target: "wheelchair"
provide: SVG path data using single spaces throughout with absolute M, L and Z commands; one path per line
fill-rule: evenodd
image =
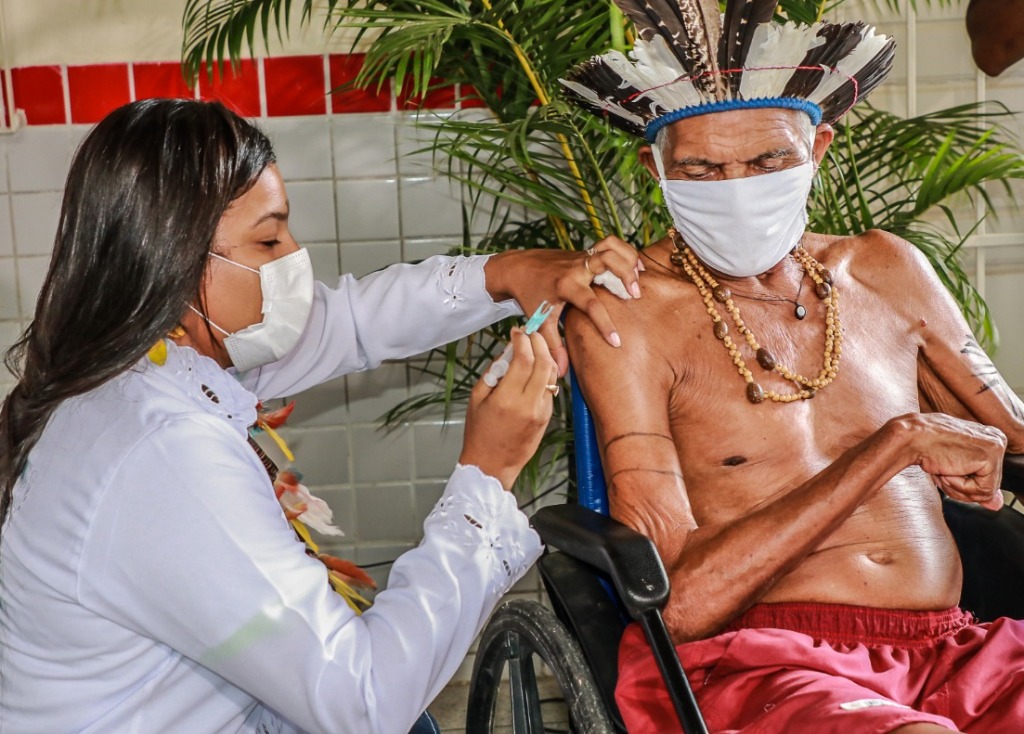
M 506 731 L 498 704 L 501 687 L 507 684 L 512 734 L 542 734 L 560 730 L 545 725 L 534 659 L 539 658 L 552 674 L 565 704 L 570 731 L 580 734 L 618 734 L 626 732 L 614 698 L 620 637 L 630 619 L 639 621 L 654 654 L 685 734 L 707 734 L 707 728 L 660 614 L 669 596 L 669 580 L 652 541 L 608 516 L 608 501 L 592 416 L 571 374 L 578 504 L 545 507 L 537 511 L 530 521 L 549 549 L 537 564 L 551 607 L 534 601 L 514 600 L 501 604 L 483 631 L 476 656 L 467 702 L 466 733 L 475 734 Z M 1007 506 L 997 512 L 943 498 L 943 512 L 958 546 L 965 571 L 961 605 L 983 622 L 1003 616 L 1024 619 L 1024 513 Z M 1024 457 L 1009 457 L 1004 466 L 1004 488 L 1024 499 Z

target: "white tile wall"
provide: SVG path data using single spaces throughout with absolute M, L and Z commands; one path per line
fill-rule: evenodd
M 337 242 L 336 220 L 333 209 L 334 189 L 334 182 L 330 180 L 317 180 L 315 181 L 296 181 L 287 186 L 291 210 L 289 222 L 292 233 L 298 241 L 303 243 L 316 242 Z
M 1 257 L 0 262 L 0 319 L 7 319 L 11 321 L 1 323 L 16 323 L 20 313 L 18 298 L 18 285 L 16 261 L 13 257 Z
M 355 489 L 355 508 L 359 539 L 365 541 L 398 542 L 421 535 L 421 518 L 416 518 L 412 484 L 408 483 L 389 484 L 357 485 Z
M 434 157 L 428 149 L 435 136 L 430 126 L 444 118 L 440 115 L 424 115 L 422 124 L 417 125 L 414 119 L 408 118 L 399 125 L 396 132 L 397 158 L 398 169 L 403 176 L 433 176 L 435 172 Z
M 38 255 L 31 256 L 20 256 L 16 258 L 17 266 L 17 272 L 21 318 L 25 320 L 30 319 L 35 307 L 35 302 L 39 291 L 45 278 L 49 260 L 48 256 Z
M 412 481 L 412 437 L 409 428 L 401 427 L 387 432 L 375 425 L 357 425 L 352 428 L 352 452 L 353 480 L 358 483 Z
M 402 243 L 397 239 L 389 241 L 371 242 L 341 242 L 340 247 L 340 253 L 341 265 L 343 272 L 350 273 L 358 277 L 371 273 L 388 265 L 402 260 Z
M 318 243 L 296 238 L 308 249 L 313 267 L 315 276 L 319 280 L 331 284 L 336 283 L 341 271 L 339 262 L 337 242 Z
M 339 239 L 343 241 L 390 240 L 398 239 L 400 235 L 400 221 L 398 205 L 398 180 L 394 178 L 375 180 L 370 179 L 338 180 L 335 185 Z
M 61 203 L 61 193 L 56 191 L 35 193 L 16 193 L 11 195 L 13 211 L 13 230 L 15 246 L 19 255 L 48 255 L 52 250 L 56 225 L 59 218 Z
M 85 133 L 86 129 L 80 126 L 55 126 L 47 127 L 26 128 L 8 138 L 8 176 L 2 177 L 10 180 L 10 190 L 16 192 L 58 191 L 62 189 L 73 153 Z
M 407 367 L 400 363 L 386 363 L 371 371 L 354 374 L 347 376 L 350 416 L 353 420 L 375 426 L 381 415 L 409 395 Z
M 431 178 L 424 177 L 405 180 L 401 188 L 401 221 L 403 234 L 410 237 L 434 237 L 448 235 L 458 238 L 462 230 L 462 205 L 458 197 L 459 193 L 458 184 L 445 177 Z
M 5 194 L 0 196 L 0 257 L 9 256 L 14 255 L 14 247 L 13 228 L 11 214 L 11 197 Z
M 287 182 L 304 180 L 331 181 L 334 174 L 332 163 L 332 149 L 330 133 L 331 118 L 324 116 L 315 117 L 288 117 L 270 118 L 260 122 L 261 127 L 271 139 L 277 155 L 279 169 Z
M 297 466 L 303 476 L 304 483 L 312 487 L 327 485 L 349 485 L 351 481 L 351 467 L 349 427 L 333 426 L 321 428 L 303 428 L 296 422 L 294 427 L 286 435 L 286 439 L 297 460 Z
M 337 115 L 331 123 L 334 167 L 337 176 L 342 179 L 393 178 L 397 175 L 395 140 L 396 132 L 396 119 L 390 114 Z
M 429 478 L 444 479 L 450 474 L 451 468 L 457 461 L 461 452 L 464 429 L 464 424 L 460 421 L 446 422 L 439 420 L 432 422 L 420 422 L 413 427 L 413 450 L 415 465 L 414 476 L 420 480 Z

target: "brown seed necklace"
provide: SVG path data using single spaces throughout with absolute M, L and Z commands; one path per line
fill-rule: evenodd
M 797 246 L 791 254 L 815 283 L 815 293 L 826 305 L 826 326 L 822 368 L 815 378 L 807 378 L 779 363 L 771 352 L 760 345 L 742 319 L 729 289 L 719 284 L 703 266 L 689 248 L 681 244 L 681 239 L 675 229 L 670 229 L 674 249 L 669 258 L 672 264 L 681 268 L 695 285 L 711 318 L 715 337 L 723 343 L 739 373 L 746 383 L 746 396 L 751 403 L 757 404 L 767 400 L 784 403 L 813 398 L 816 392 L 830 384 L 837 376 L 841 354 L 842 333 L 838 310 L 838 291 L 834 288 L 832 274 L 812 257 L 802 246 Z M 729 335 L 729 327 L 718 312 L 715 302 L 723 304 L 735 326 L 755 355 L 758 363 L 764 370 L 776 372 L 799 389 L 795 392 L 783 394 L 764 389 L 754 378 L 738 347 Z M 806 316 L 806 309 L 797 302 L 795 314 L 799 320 Z

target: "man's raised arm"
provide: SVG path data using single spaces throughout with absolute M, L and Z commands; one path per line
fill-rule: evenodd
M 919 342 L 918 388 L 924 400 L 923 409 L 934 409 L 996 427 L 1006 435 L 1008 453 L 1024 454 L 1024 404 L 1009 386 L 975 338 L 960 310 L 923 255 L 912 245 L 888 233 L 875 231 L 870 233 L 872 254 L 880 261 L 875 264 L 890 274 L 885 281 L 902 283 L 901 308 L 908 309 L 904 315 L 912 329 L 912 337 Z

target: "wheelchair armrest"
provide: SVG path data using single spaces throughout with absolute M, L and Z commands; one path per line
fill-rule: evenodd
M 1006 454 L 1004 458 L 1003 469 L 1003 488 L 1024 500 L 1024 454 Z
M 685 734 L 707 734 L 708 731 L 661 614 L 669 595 L 669 579 L 652 540 L 615 520 L 580 505 L 558 505 L 543 508 L 533 515 L 531 523 L 546 544 L 557 547 L 565 553 L 596 568 L 610 577 L 628 613 L 640 622 L 666 684 Z
M 665 569 L 654 545 L 650 539 L 614 519 L 578 505 L 567 504 L 546 507 L 539 510 L 532 516 L 531 523 L 544 542 L 596 568 L 610 577 L 628 613 L 635 619 L 640 619 L 647 612 L 664 608 L 669 596 L 669 581 Z

